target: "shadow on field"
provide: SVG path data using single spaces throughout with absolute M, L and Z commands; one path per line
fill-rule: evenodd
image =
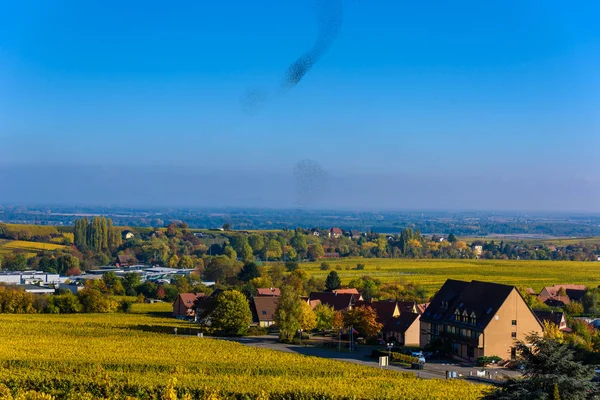
M 166 325 L 151 325 L 140 324 L 136 325 L 127 326 L 126 329 L 135 330 L 146 332 L 158 333 L 175 335 L 180 336 L 196 336 L 200 333 L 204 333 L 204 330 L 202 328 L 193 326 L 185 327 L 177 327 Z

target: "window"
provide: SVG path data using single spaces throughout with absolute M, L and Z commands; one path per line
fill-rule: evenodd
M 517 332 L 512 332 L 511 335 L 512 338 L 516 338 L 517 336 Z
M 467 357 L 472 358 L 474 358 L 474 347 L 470 346 L 468 346 L 467 349 Z
M 517 320 L 512 320 L 512 325 L 515 326 L 517 325 Z
M 262 315 L 267 315 L 267 311 L 266 310 L 262 310 Z

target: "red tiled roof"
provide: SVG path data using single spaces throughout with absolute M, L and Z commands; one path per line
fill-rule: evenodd
M 196 299 L 205 297 L 204 293 L 193 294 L 195 293 L 182 293 L 178 295 L 181 302 L 185 307 L 189 309 L 192 308 Z
M 279 288 L 258 288 L 257 291 L 257 296 L 279 296 L 282 294 L 281 293 Z
M 258 296 L 253 298 L 253 316 L 255 322 L 266 321 L 274 321 L 274 314 L 276 310 L 279 299 L 279 297 L 275 296 Z
M 353 294 L 358 295 L 360 294 L 356 288 L 347 288 L 345 289 L 341 289 L 333 290 L 332 292 L 339 294 Z

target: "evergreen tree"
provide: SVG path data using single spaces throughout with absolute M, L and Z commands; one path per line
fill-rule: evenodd
M 335 271 L 331 271 L 328 275 L 325 282 L 326 289 L 330 291 L 341 288 L 341 280 L 338 275 L 339 274 Z
M 596 399 L 600 393 L 595 383 L 590 381 L 595 374 L 594 367 L 581 364 L 574 359 L 574 351 L 566 344 L 562 344 L 554 340 L 541 337 L 535 333 L 527 337 L 525 342 L 517 341 L 516 346 L 517 352 L 523 361 L 524 372 L 523 378 L 515 379 L 509 379 L 502 387 L 485 397 L 489 400 L 537 399 L 542 400 L 559 397 L 560 393 L 567 394 L 569 399 L 578 400 Z
M 238 279 L 239 279 L 245 282 L 248 282 L 255 278 L 257 278 L 261 276 L 260 272 L 256 264 L 252 262 L 248 263 L 246 263 L 238 275 Z

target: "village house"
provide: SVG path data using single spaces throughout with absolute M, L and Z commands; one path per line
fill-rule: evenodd
M 204 293 L 200 293 L 196 294 L 192 293 L 181 293 L 177 298 L 173 304 L 173 316 L 180 319 L 191 318 L 195 317 L 195 306 L 196 300 L 203 298 L 205 296 Z
M 122 254 L 117 256 L 116 265 L 119 267 L 125 267 L 134 265 L 138 264 L 138 260 L 136 258 L 133 254 Z
M 358 240 L 362 235 L 360 231 L 356 230 L 350 230 L 349 235 L 351 239 Z
M 274 317 L 278 302 L 280 297 L 276 296 L 255 296 L 252 300 L 250 304 L 252 313 L 252 322 L 262 327 L 268 327 L 275 324 Z
M 420 329 L 420 344 L 422 348 L 433 342 L 445 343 L 452 350 L 453 356 L 460 359 L 472 361 L 481 356 L 498 356 L 504 359 L 516 359 L 515 340 L 525 341 L 527 336 L 533 333 L 543 334 L 543 325 L 529 307 L 517 289 L 513 286 L 477 281 L 468 282 L 448 279 L 433 298 L 421 318 Z
M 312 307 L 312 304 L 319 304 L 315 302 L 318 300 L 320 303 L 332 307 L 336 311 L 344 311 L 351 310 L 356 302 L 360 297 L 354 294 L 349 294 L 329 292 L 312 292 L 309 297 L 308 302 Z
M 344 288 L 342 289 L 338 289 L 332 290 L 333 293 L 340 294 L 353 294 L 357 296 L 359 296 L 358 299 L 359 300 L 363 300 L 362 296 L 356 288 Z
M 537 297 L 542 302 L 552 307 L 563 307 L 573 301 L 578 301 L 579 303 L 585 294 L 586 289 L 585 285 L 564 284 L 554 285 L 555 286 L 544 287 Z
M 545 322 L 554 324 L 558 326 L 559 330 L 566 332 L 571 332 L 571 330 L 568 326 L 563 312 L 545 311 L 533 311 L 539 320 L 543 323 Z
M 329 230 L 328 235 L 329 238 L 334 238 L 336 239 L 342 237 L 343 233 L 343 232 L 340 228 L 334 227 Z
M 419 347 L 420 343 L 420 314 L 409 312 L 402 312 L 400 315 L 390 319 L 384 326 L 382 330 L 385 341 L 394 341 L 403 346 L 415 347 Z
M 479 245 L 475 245 L 471 247 L 474 255 L 478 258 L 482 255 L 483 251 L 483 246 Z
M 123 240 L 129 240 L 134 238 L 135 236 L 134 232 L 133 232 L 130 230 L 125 230 L 122 232 L 122 236 Z

